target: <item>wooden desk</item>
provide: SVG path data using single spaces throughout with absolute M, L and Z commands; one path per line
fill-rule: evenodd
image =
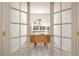
M 50 44 L 50 35 L 31 35 L 31 42 L 34 43 L 35 47 L 37 43 L 44 43 L 46 46 L 49 42 Z

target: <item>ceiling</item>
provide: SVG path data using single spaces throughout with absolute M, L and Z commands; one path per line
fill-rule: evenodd
M 41 14 L 42 13 L 43 14 L 50 13 L 50 3 L 48 2 L 31 2 L 30 5 L 30 13 L 37 14 Z

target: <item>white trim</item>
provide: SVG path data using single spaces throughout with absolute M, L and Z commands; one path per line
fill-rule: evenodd
M 72 46 L 71 50 L 72 48 L 71 53 L 74 57 L 75 55 L 76 57 L 77 53 L 76 47 L 77 49 L 76 44 L 76 27 L 77 29 L 76 24 L 77 19 L 76 19 L 77 17 L 77 13 L 76 8 L 77 10 L 76 4 L 77 6 L 76 2 L 74 3 L 72 3 L 72 44 L 71 42 Z

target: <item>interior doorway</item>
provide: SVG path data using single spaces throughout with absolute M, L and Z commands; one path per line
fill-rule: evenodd
M 21 55 L 27 55 L 25 56 L 30 55 L 28 56 L 32 55 L 47 55 L 51 56 L 49 55 L 56 56 L 70 56 L 73 54 L 71 53 L 76 51 L 74 50 L 77 50 L 75 54 L 76 55 L 78 55 L 79 53 L 77 52 L 79 47 L 78 46 L 79 44 L 78 43 L 78 39 L 76 35 L 75 34 L 72 38 L 72 36 L 76 31 L 78 35 L 78 22 L 77 24 L 78 18 L 78 13 L 76 18 L 76 13 L 77 13 L 79 8 L 78 7 L 78 2 L 76 6 L 76 3 L 66 2 L 13 2 L 7 3 L 7 2 L 5 3 L 0 3 L 0 9 L 1 7 L 0 14 L 0 55 L 13 55 L 11 56 L 15 55 L 15 56 L 19 55 L 23 56 Z M 36 49 L 34 46 L 30 41 L 30 36 L 33 35 L 50 35 L 50 43 L 48 44 L 48 48 L 44 46 L 45 45 L 41 43 L 37 44 Z M 74 27 L 77 26 L 76 29 L 73 30 L 72 28 L 76 28 Z M 73 46 L 75 47 L 73 51 L 73 49 Z M 73 19 L 77 19 L 76 21 Z M 73 44 L 71 43 L 76 42 Z M 76 30 L 77 28 L 77 32 Z M 77 40 L 75 40 L 76 38 Z M 44 51 L 44 54 L 43 53 Z

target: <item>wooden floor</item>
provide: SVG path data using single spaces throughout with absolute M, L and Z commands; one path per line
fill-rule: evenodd
M 34 47 L 25 48 L 21 48 L 23 49 L 17 51 L 13 53 L 12 52 L 12 56 L 53 56 L 53 51 L 51 47 L 47 47 L 43 45 L 37 45 L 36 47 L 32 46 Z M 55 53 L 54 51 L 54 56 L 61 56 L 60 51 L 61 50 L 59 50 L 55 48 L 54 49 Z M 64 54 L 62 56 L 70 56 L 65 54 Z
M 21 49 L 21 51 L 19 50 L 12 54 L 12 55 L 17 56 L 50 56 L 50 48 L 47 47 L 43 45 L 37 45 L 36 47 L 26 48 Z
M 31 56 L 50 56 L 50 52 L 49 48 L 48 48 L 44 46 L 36 46 L 36 47 L 32 49 L 32 53 Z

